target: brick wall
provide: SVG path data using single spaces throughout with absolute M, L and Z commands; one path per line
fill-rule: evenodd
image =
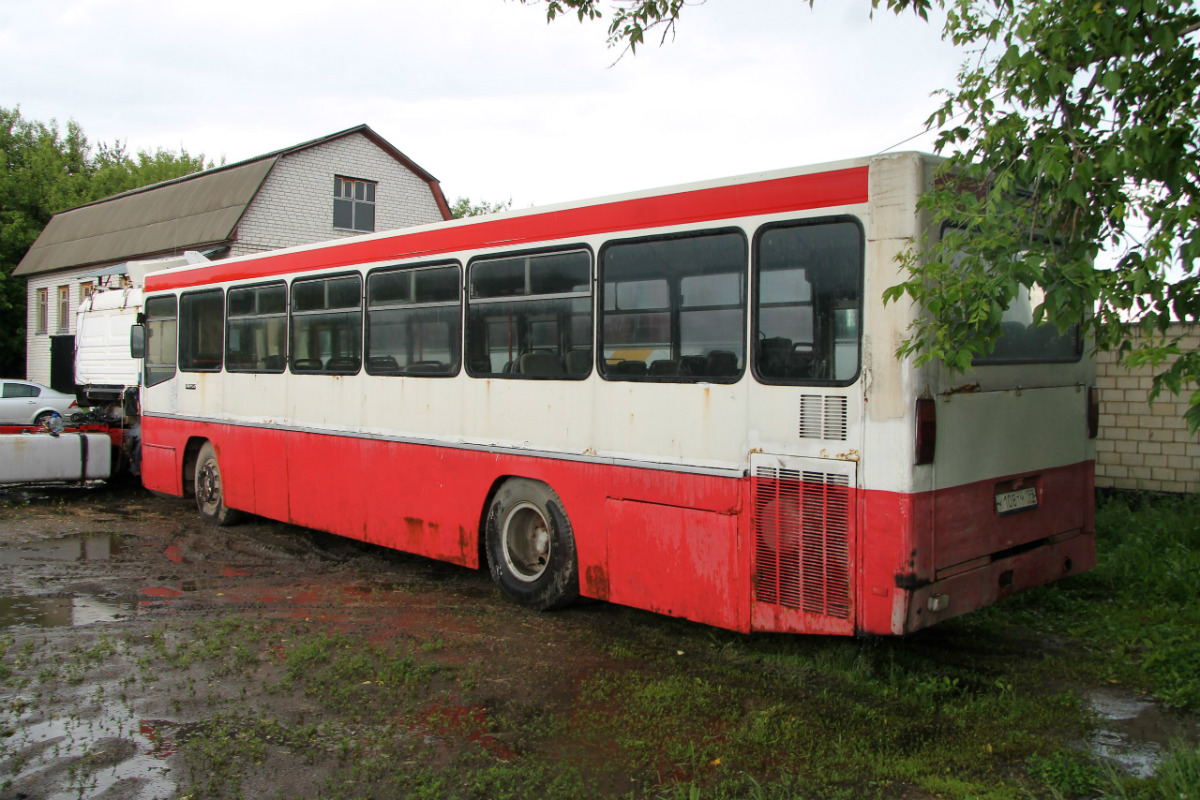
M 1097 441 L 1096 487 L 1192 493 L 1200 492 L 1200 436 L 1189 433 L 1183 417 L 1188 397 L 1195 387 L 1186 387 L 1181 396 L 1163 394 L 1150 406 L 1148 399 L 1154 369 L 1129 370 L 1116 364 L 1114 353 L 1099 353 L 1097 360 L 1097 385 L 1101 388 L 1100 431 Z M 1200 348 L 1200 329 L 1192 328 L 1182 343 L 1184 347 Z

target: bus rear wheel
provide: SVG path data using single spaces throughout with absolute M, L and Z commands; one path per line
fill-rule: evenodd
M 579 595 L 578 566 L 572 527 L 558 496 L 548 485 L 527 479 L 510 479 L 501 486 L 493 499 L 487 518 L 486 539 L 489 568 L 493 579 L 502 592 L 513 601 L 538 610 L 547 610 L 564 607 L 576 601 Z
M 225 505 L 221 472 L 215 449 L 210 442 L 206 442 L 201 448 L 196 463 L 194 483 L 196 503 L 201 514 L 214 523 L 221 526 L 232 525 L 241 519 L 241 513 Z

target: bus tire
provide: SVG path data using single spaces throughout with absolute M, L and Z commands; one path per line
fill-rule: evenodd
M 505 482 L 497 492 L 489 509 L 486 527 L 487 558 L 492 578 L 503 594 L 517 603 L 539 610 L 549 610 L 564 607 L 575 602 L 579 596 L 578 565 L 572 527 L 558 495 L 546 484 L 526 479 L 514 478 Z
M 194 477 L 195 497 L 198 509 L 202 515 L 212 522 L 220 526 L 232 525 L 241 519 L 241 513 L 225 505 L 221 471 L 214 447 L 207 441 L 202 447 L 197 458 Z

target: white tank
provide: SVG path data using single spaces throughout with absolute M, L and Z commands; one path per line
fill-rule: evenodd
M 0 435 L 0 484 L 55 482 L 108 479 L 111 472 L 111 439 L 104 433 L 63 433 L 55 435 L 45 432 Z

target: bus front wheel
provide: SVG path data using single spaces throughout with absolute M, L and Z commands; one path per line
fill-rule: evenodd
M 231 525 L 240 519 L 240 512 L 230 508 L 225 504 L 221 471 L 215 450 L 211 443 L 206 442 L 202 447 L 197 458 L 194 481 L 196 502 L 199 510 L 206 518 L 220 526 Z
M 547 485 L 526 479 L 510 479 L 499 488 L 492 502 L 487 519 L 486 538 L 489 568 L 494 581 L 506 596 L 518 603 L 539 610 L 560 608 L 575 602 L 579 595 L 578 568 L 572 527 L 558 495 Z

